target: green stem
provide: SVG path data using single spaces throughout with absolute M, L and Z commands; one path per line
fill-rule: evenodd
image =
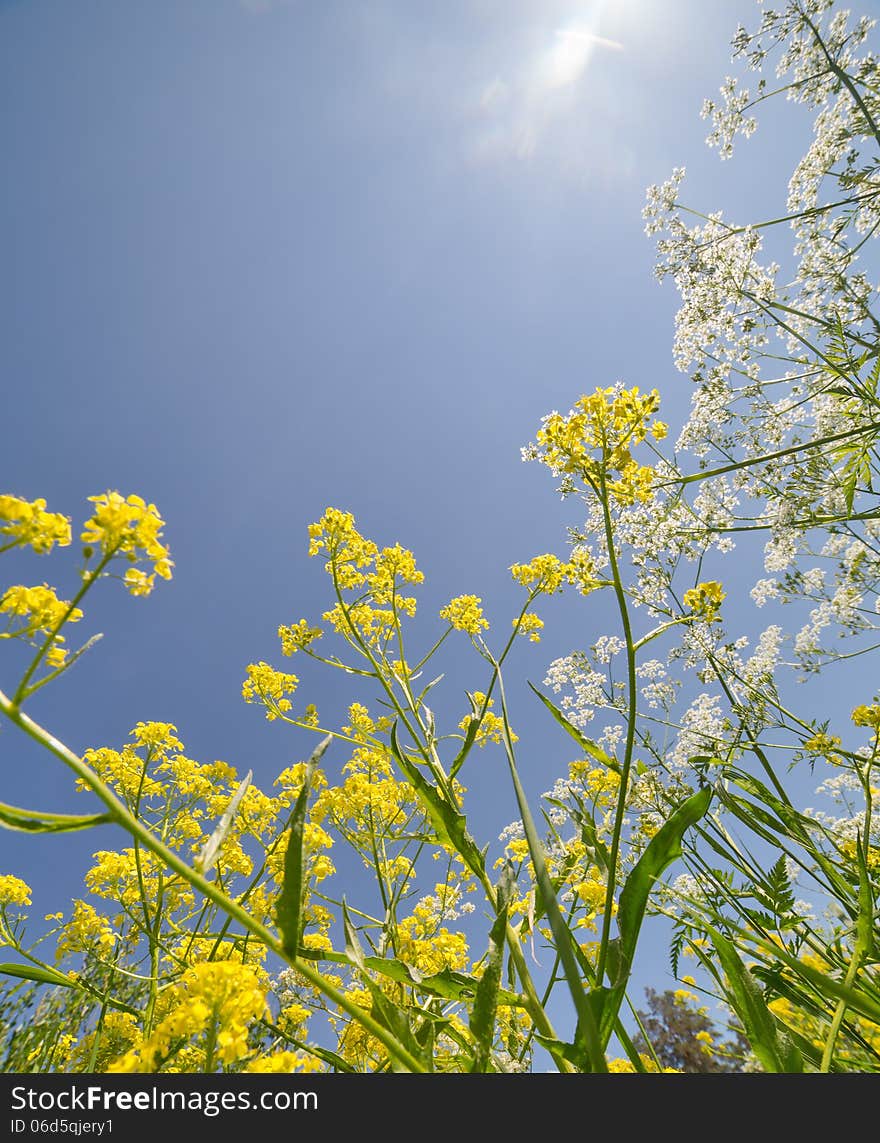
M 54 641 L 57 635 L 70 616 L 116 553 L 115 548 L 104 554 L 94 572 L 87 573 L 82 586 L 70 602 L 61 618 L 48 633 L 47 637 L 21 679 L 12 700 L 12 704 L 17 707 L 29 694 L 28 683 Z
M 612 521 L 605 482 L 603 476 L 599 491 L 602 506 L 605 536 L 613 584 L 625 640 L 628 681 L 627 716 L 627 729 L 623 761 L 620 770 L 620 778 L 608 867 L 608 873 L 600 947 L 597 965 L 597 979 L 600 985 L 604 979 L 608 953 L 616 882 L 616 868 L 621 845 L 622 832 L 635 739 L 637 708 L 636 646 L 633 636 L 625 592 L 616 553 Z
M 860 427 L 829 435 L 825 437 L 789 447 L 756 457 L 733 463 L 683 477 L 674 478 L 654 485 L 654 489 L 674 485 L 684 485 L 704 480 L 748 467 L 759 465 L 775 459 L 823 446 L 827 444 L 880 429 L 880 421 L 875 421 Z
M 847 1001 L 841 997 L 836 1007 L 824 1048 L 819 1070 L 821 1074 L 830 1072 L 834 1054 L 834 1050 L 842 1022 L 848 1007 Z M 854 952 L 844 980 L 844 986 L 849 989 L 853 984 L 858 973 L 862 958 L 861 950 L 857 948 Z

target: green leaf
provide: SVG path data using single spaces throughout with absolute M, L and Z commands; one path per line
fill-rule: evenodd
M 7 963 L 0 963 L 0 974 L 57 987 L 63 987 L 86 993 L 94 997 L 97 1003 L 104 1003 L 113 1008 L 137 1016 L 141 1015 L 140 1011 L 109 996 L 97 993 L 93 989 L 85 987 L 81 980 L 67 976 L 50 968 L 27 964 Z
M 31 980 L 40 983 L 70 988 L 79 989 L 79 985 L 76 981 L 62 973 L 51 969 L 28 964 L 2 963 L 0 967 L 0 973 L 18 978 Z
M 770 953 L 783 960 L 800 976 L 810 982 L 812 986 L 824 996 L 844 1001 L 847 1006 L 876 1023 L 880 1023 L 880 1002 L 869 994 L 849 987 L 782 949 L 775 946 L 770 946 L 762 942 Z
M 586 753 L 602 764 L 619 774 L 621 770 L 620 764 L 603 750 L 568 719 L 562 711 L 530 682 L 528 684 L 531 689 L 552 714 L 554 718 L 563 728 L 581 747 Z
M 579 946 L 559 907 L 553 883 L 548 871 L 543 848 L 518 772 L 506 715 L 502 690 L 502 706 L 505 722 L 504 746 L 518 808 L 535 874 L 536 890 L 540 898 L 541 909 L 547 916 L 553 936 L 553 941 L 577 1015 L 575 1049 L 578 1056 L 576 1068 L 598 1073 L 607 1073 L 607 1063 L 590 997 L 584 989 L 580 959 L 575 951 Z
M 31 811 L 0 803 L 0 827 L 22 832 L 43 833 L 71 832 L 91 828 L 98 825 L 112 823 L 115 819 L 108 813 L 86 815 L 71 815 Z
M 467 723 L 463 744 L 451 765 L 450 770 L 450 777 L 455 777 L 466 759 L 469 752 L 472 747 L 479 728 L 479 723 L 477 719 L 473 717 Z
M 781 856 L 768 873 L 764 883 L 774 912 L 778 916 L 785 916 L 793 912 L 795 905 L 795 897 L 791 887 L 785 857 Z
M 308 800 L 317 764 L 333 737 L 328 735 L 319 745 L 306 763 L 304 779 L 291 815 L 288 831 L 288 840 L 285 856 L 283 884 L 276 903 L 275 918 L 282 936 L 282 946 L 288 955 L 296 957 L 299 947 L 302 929 L 302 909 L 306 886 L 304 871 L 303 839 Z
M 563 1058 L 573 1065 L 579 1071 L 583 1071 L 583 1050 L 574 1045 L 535 1032 L 532 1037 L 556 1059 Z
M 508 861 L 504 863 L 497 887 L 497 913 L 490 931 L 488 948 L 484 970 L 479 982 L 469 1024 L 470 1030 L 475 1039 L 476 1047 L 470 1071 L 483 1073 L 489 1070 L 502 969 L 509 908 L 515 886 L 515 879 L 512 866 Z
M 427 1048 L 431 1043 L 431 1037 L 424 1035 L 420 1038 L 415 1034 L 408 1013 L 389 998 L 369 974 L 363 950 L 343 898 L 342 905 L 342 915 L 347 955 L 359 971 L 358 975 L 370 993 L 372 999 L 371 1016 L 387 1030 L 410 1055 L 424 1064 L 428 1071 L 433 1070 L 433 1052 L 428 1052 Z M 391 1069 L 396 1072 L 409 1070 L 396 1057 L 390 1056 Z
M 241 802 L 252 779 L 252 770 L 249 770 L 246 776 L 238 786 L 230 801 L 217 826 L 205 843 L 204 847 L 194 863 L 196 869 L 204 875 L 210 871 L 216 862 L 220 850 L 232 827 L 235 815 Z
M 431 784 L 407 756 L 399 744 L 395 723 L 391 726 L 390 741 L 392 751 L 398 763 L 417 794 L 440 841 L 450 844 L 461 856 L 475 874 L 481 877 L 485 869 L 485 858 L 467 831 L 465 817 L 456 806 L 449 802 L 436 786 Z
M 751 1046 L 765 1071 L 772 1073 L 798 1073 L 803 1071 L 803 1061 L 799 1050 L 766 1005 L 762 992 L 755 979 L 742 962 L 733 944 L 717 930 L 707 925 L 706 930 L 713 945 L 730 990 L 729 1000 L 741 1022 Z
M 474 1000 L 479 982 L 474 976 L 447 969 L 432 975 L 424 976 L 400 960 L 366 955 L 363 967 L 397 982 L 407 984 L 428 995 L 455 1001 L 468 1002 Z M 333 963 L 348 964 L 352 962 L 347 954 L 329 950 L 300 948 L 299 955 L 302 960 L 327 960 Z M 520 1007 L 525 1003 L 523 997 L 512 991 L 499 989 L 497 1003 L 509 1006 Z
M 861 960 L 873 957 L 875 941 L 874 920 L 874 894 L 867 862 L 868 840 L 864 834 L 858 833 L 856 841 L 856 850 L 859 867 L 859 913 L 856 924 L 856 942 L 855 953 Z
M 606 1045 L 613 1029 L 631 970 L 643 918 L 654 884 L 667 867 L 682 854 L 681 842 L 685 831 L 701 819 L 707 811 L 712 797 L 711 788 L 704 787 L 684 801 L 670 816 L 653 837 L 628 877 L 620 895 L 617 917 L 619 937 L 613 960 L 608 966 L 614 970 L 610 987 L 596 988 L 590 997 L 599 1025 L 602 1044 Z
M 363 971 L 365 967 L 365 956 L 354 926 L 351 921 L 346 902 L 343 897 L 342 904 L 342 914 L 346 956 L 359 969 Z
M 851 896 L 850 886 L 835 867 L 812 841 L 812 833 L 821 828 L 816 820 L 799 813 L 790 803 L 774 794 L 754 776 L 733 767 L 725 768 L 725 777 L 767 806 L 774 812 L 784 828 L 766 818 L 766 824 L 784 836 L 788 836 L 804 846 L 822 870 L 843 902 Z M 747 817 L 742 817 L 740 811 L 741 820 L 749 824 Z M 765 815 L 761 814 L 761 821 L 765 820 Z M 761 832 L 754 825 L 755 832 Z

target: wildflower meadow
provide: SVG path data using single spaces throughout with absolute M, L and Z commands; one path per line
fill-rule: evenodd
M 446 590 L 394 520 L 369 530 L 338 496 L 294 539 L 299 560 L 320 574 L 323 603 L 278 616 L 274 651 L 231 666 L 255 736 L 252 758 L 198 761 L 186 748 L 186 694 L 173 721 L 137 721 L 124 738 L 73 750 L 51 719 L 53 697 L 90 669 L 98 703 L 104 644 L 89 617 L 95 597 L 111 596 L 143 612 L 174 586 L 184 547 L 152 488 L 94 487 L 74 520 L 0 462 L 0 708 L 4 759 L 25 743 L 45 759 L 40 789 L 27 805 L 0 804 L 13 859 L 0 872 L 0 1055 L 3 1071 L 38 1073 L 680 1073 L 683 1069 L 775 1073 L 880 1072 L 880 824 L 878 820 L 880 511 L 874 480 L 880 424 L 880 322 L 874 241 L 880 224 L 880 69 L 874 20 L 825 0 L 782 0 L 774 9 L 744 1 L 728 78 L 702 108 L 710 146 L 725 161 L 763 124 L 797 117 L 811 129 L 773 217 L 733 217 L 691 197 L 684 165 L 647 190 L 642 222 L 665 297 L 676 296 L 673 361 L 691 395 L 689 415 L 677 420 L 662 389 L 595 375 L 511 447 L 558 516 L 558 544 L 548 552 L 523 530 L 509 574 L 515 604 L 502 619 L 481 588 Z M 653 932 L 664 934 L 657 972 L 673 975 L 671 1005 L 700 1024 L 691 1068 L 669 1065 L 633 980 L 640 951 Z M 43 904 L 31 863 L 94 836 L 78 894 L 56 913 Z M 517 814 L 499 836 L 481 830 L 479 773 L 489 758 Z M 295 758 L 266 780 L 253 767 L 267 733 Z M 568 654 L 540 659 L 563 602 L 571 623 Z M 540 753 L 569 761 L 532 792 Z M 330 718 L 315 695 L 331 687 L 346 714 Z M 200 635 L 184 630 L 171 654 L 185 660 Z M 407 432 L 408 407 L 398 405 L 390 438 Z M 429 585 L 448 602 L 427 611 L 419 600 Z M 129 608 L 113 612 L 122 638 Z

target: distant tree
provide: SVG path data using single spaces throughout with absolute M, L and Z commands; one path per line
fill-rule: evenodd
M 708 1016 L 705 1009 L 696 1007 L 687 993 L 669 990 L 659 993 L 651 988 L 645 988 L 648 1012 L 638 1010 L 638 1016 L 645 1034 L 638 1033 L 634 1038 L 635 1045 L 640 1053 L 657 1057 L 661 1066 L 689 1073 L 726 1073 L 743 1071 L 745 1058 L 749 1048 L 744 1038 L 735 1029 L 733 1039 L 722 1040 L 723 1034 Z

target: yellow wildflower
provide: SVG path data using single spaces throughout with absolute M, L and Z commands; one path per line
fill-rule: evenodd
M 31 905 L 31 889 L 26 882 L 15 876 L 7 874 L 8 875 L 0 875 L 0 907 L 13 906 L 26 907 Z
M 62 622 L 78 622 L 84 614 L 79 608 L 74 608 L 67 614 L 70 607 L 69 602 L 59 599 L 54 589 L 45 584 L 41 586 L 29 587 L 18 585 L 9 587 L 0 598 L 0 612 L 20 621 L 23 627 L 15 633 L 32 636 L 41 631 L 47 634 L 59 627 Z
M 355 528 L 353 514 L 329 507 L 319 521 L 308 526 L 310 542 L 308 554 L 313 556 L 324 550 L 330 558 L 325 566 L 340 588 L 347 589 L 358 587 L 366 583 L 366 576 L 357 569 L 370 567 L 378 554 L 378 549 L 374 542 L 365 539 Z
M 375 602 L 388 605 L 393 600 L 399 604 L 403 601 L 397 596 L 397 582 L 419 584 L 424 581 L 424 574 L 417 568 L 413 554 L 397 544 L 393 547 L 386 547 L 375 557 L 375 572 L 366 578 Z M 407 599 L 407 610 L 411 615 L 414 610 L 414 601 Z
M 474 692 L 473 697 L 475 705 L 479 709 L 485 706 L 485 710 L 481 717 L 471 714 L 465 716 L 459 724 L 459 728 L 466 732 L 474 718 L 478 717 L 480 724 L 474 740 L 479 747 L 485 746 L 489 742 L 502 743 L 504 734 L 504 723 L 503 718 L 493 713 L 491 709 L 494 704 L 494 699 L 489 699 L 481 692 Z M 518 736 L 511 731 L 510 736 L 512 742 L 517 742 Z
M 830 735 L 823 732 L 817 732 L 803 742 L 804 751 L 815 754 L 824 755 L 828 761 L 835 764 L 841 761 L 840 755 L 834 753 L 835 748 L 841 746 L 841 737 L 834 735 Z
M 510 568 L 513 579 L 524 586 L 531 587 L 536 591 L 552 594 L 561 589 L 562 585 L 571 576 L 571 566 L 563 562 L 556 556 L 548 553 L 534 557 L 528 564 L 515 564 Z
M 262 662 L 255 664 L 250 664 L 247 669 L 247 677 L 242 686 L 242 696 L 246 702 L 263 702 L 267 709 L 266 719 L 273 720 L 281 714 L 291 709 L 292 704 L 286 695 L 294 693 L 299 683 L 297 676 L 280 672 L 271 667 L 268 663 Z
M 513 625 L 517 628 L 517 634 L 524 636 L 528 636 L 529 640 L 536 643 L 540 641 L 540 632 L 544 626 L 544 622 L 535 613 L 525 613 L 520 620 L 513 619 Z
M 488 629 L 489 623 L 484 617 L 480 606 L 482 599 L 474 595 L 463 595 L 454 598 L 439 612 L 440 618 L 448 621 L 453 629 L 463 631 L 473 636 L 479 635 L 481 630 Z
M 689 608 L 697 615 L 709 622 L 718 621 L 718 611 L 722 602 L 726 596 L 721 584 L 717 581 L 707 581 L 699 583 L 696 587 L 685 592 L 683 599 L 684 605 Z
M 300 650 L 305 650 L 316 640 L 322 636 L 323 632 L 319 627 L 310 626 L 304 618 L 291 625 L 279 627 L 278 633 L 282 646 L 282 654 L 290 656 Z
M 62 514 L 46 512 L 46 501 L 38 498 L 32 502 L 7 494 L 0 494 L 0 537 L 10 537 L 10 543 L 0 542 L 0 549 L 21 544 L 30 546 L 40 554 L 48 553 L 56 543 L 60 546 L 68 546 L 71 541 L 70 520 Z
M 108 1072 L 137 1072 L 154 1071 L 161 1067 L 165 1057 L 183 1041 L 208 1033 L 205 1041 L 213 1046 L 213 1065 L 233 1063 L 248 1054 L 247 1036 L 250 1025 L 266 1013 L 265 973 L 253 966 L 226 960 L 203 963 L 188 968 L 178 983 L 172 986 L 165 1002 L 168 1012 L 148 1039 L 109 1066 Z
M 275 1074 L 282 1073 L 323 1072 L 325 1068 L 319 1058 L 308 1053 L 302 1052 L 281 1051 L 268 1056 L 260 1057 L 252 1061 L 246 1066 L 245 1071 L 251 1073 Z
M 350 737 L 365 742 L 368 737 L 374 734 L 376 726 L 367 709 L 363 704 L 355 702 L 349 706 L 348 715 L 350 724 L 342 727 L 343 732 Z
M 851 718 L 854 725 L 861 727 L 869 727 L 877 730 L 880 726 L 880 704 L 875 702 L 870 705 L 859 705 L 852 711 Z
M 663 422 L 649 420 L 660 405 L 657 389 L 642 395 L 637 387 L 626 389 L 620 386 L 611 386 L 581 397 L 567 416 L 555 412 L 545 418 L 537 435 L 536 456 L 556 474 L 577 477 L 595 490 L 604 482 L 611 497 L 625 504 L 648 499 L 652 493 L 653 470 L 634 461 L 629 449 L 645 440 L 649 432 L 657 439 L 663 439 L 669 427 Z M 607 479 L 615 473 L 619 474 L 617 479 Z
M 163 521 L 154 504 L 148 504 L 140 497 L 134 494 L 124 499 L 118 492 L 110 491 L 88 499 L 95 505 L 95 514 L 85 523 L 81 538 L 86 545 L 97 545 L 105 555 L 124 555 L 133 563 L 142 558 L 148 559 L 152 564 L 154 576 L 148 576 L 142 573 L 132 576 L 130 568 L 124 580 L 132 595 L 146 595 L 151 590 L 155 575 L 170 580 L 172 564 L 168 548 L 161 541 Z

